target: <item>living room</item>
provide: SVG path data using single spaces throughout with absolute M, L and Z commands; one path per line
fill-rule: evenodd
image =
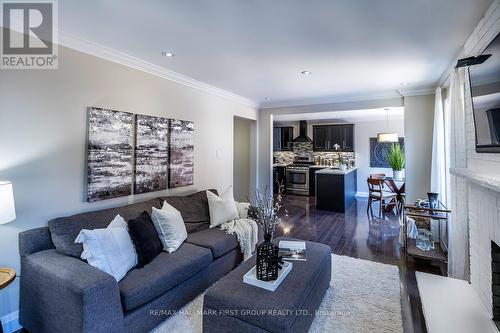
M 349 1 L 159 2 L 46 0 L 37 2 L 5 1 L 1 2 L 0 134 L 0 317 L 2 332 L 119 332 L 323 332 L 441 332 L 497 332 L 500 310 L 495 258 L 500 257 L 500 195 L 497 103 L 500 14 L 500 0 L 395 1 Z M 425 224 L 414 215 L 425 215 Z

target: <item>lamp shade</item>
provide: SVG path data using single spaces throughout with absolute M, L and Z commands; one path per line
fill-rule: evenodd
M 13 192 L 12 183 L 8 182 L 0 182 L 0 224 L 4 224 L 12 221 L 16 218 L 15 207 Z
M 380 142 L 391 143 L 395 143 L 399 142 L 397 133 L 378 133 L 377 136 L 377 141 Z

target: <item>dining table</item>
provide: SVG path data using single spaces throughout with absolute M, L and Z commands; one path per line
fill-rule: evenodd
M 400 203 L 404 204 L 405 188 L 405 178 L 400 179 L 396 179 L 392 177 L 386 176 L 381 178 L 384 180 L 384 183 L 391 191 L 397 195 L 395 199 L 392 199 L 390 203 L 385 206 L 384 211 L 385 212 L 389 212 L 393 210 L 397 205 L 399 203 Z

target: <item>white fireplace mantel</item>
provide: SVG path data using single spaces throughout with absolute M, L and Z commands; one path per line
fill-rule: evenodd
M 474 170 L 466 168 L 450 168 L 450 173 L 453 175 L 465 178 L 469 181 L 486 188 L 500 193 L 500 170 L 498 170 L 498 175 L 489 174 L 483 173 L 478 172 Z
M 500 169 L 496 173 L 480 171 L 473 168 L 456 168 L 450 170 L 451 177 L 456 179 L 451 181 L 455 189 L 452 193 L 452 208 L 455 212 L 451 227 L 462 230 L 457 234 L 463 235 L 464 239 L 456 238 L 455 247 L 461 240 L 468 243 L 468 249 L 463 253 L 456 254 L 452 259 L 456 264 L 464 262 L 470 269 L 470 282 L 489 314 L 492 318 L 492 281 L 491 258 L 491 240 L 500 245 Z

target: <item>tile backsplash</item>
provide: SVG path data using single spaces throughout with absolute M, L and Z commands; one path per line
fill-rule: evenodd
M 296 155 L 293 152 L 289 151 L 275 151 L 273 155 L 274 157 L 275 162 L 281 164 L 289 164 L 293 162 L 294 155 Z
M 312 144 L 308 143 L 295 143 L 292 151 L 275 151 L 273 155 L 276 163 L 283 164 L 289 164 L 293 163 L 293 159 L 295 155 L 302 156 L 311 156 L 315 159 L 319 157 L 322 157 L 326 159 L 332 159 L 336 160 L 340 154 L 342 156 L 346 159 L 353 161 L 355 160 L 355 153 L 349 152 L 315 152 L 312 148 Z

